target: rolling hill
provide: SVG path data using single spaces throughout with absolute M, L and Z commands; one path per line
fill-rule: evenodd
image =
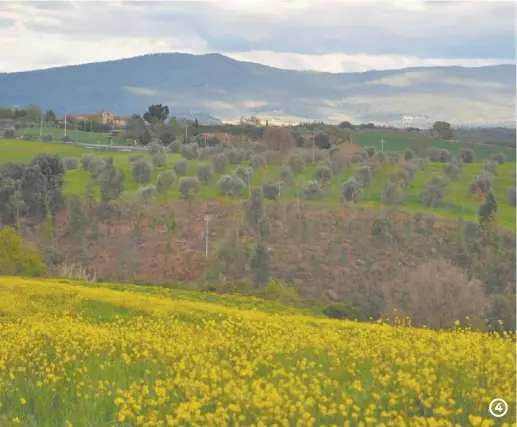
M 330 122 L 349 121 L 402 124 L 402 115 L 414 116 L 413 126 L 426 126 L 436 120 L 447 120 L 457 126 L 514 126 L 516 65 L 504 65 L 466 68 L 462 67 L 433 67 L 354 73 L 328 73 L 279 69 L 255 63 L 237 61 L 218 54 L 196 55 L 173 53 L 148 55 L 127 59 L 23 72 L 0 74 L 0 98 L 3 105 L 13 107 L 34 103 L 44 108 L 53 108 L 58 114 L 90 112 L 102 109 L 125 115 L 144 111 L 151 103 L 164 103 L 170 106 L 171 113 L 179 115 L 194 111 L 226 120 L 234 120 L 244 115 L 257 115 L 262 118 L 276 119 L 285 121 L 320 120 Z

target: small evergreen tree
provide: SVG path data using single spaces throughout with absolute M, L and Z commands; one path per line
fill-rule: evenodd
M 252 282 L 255 284 L 263 284 L 268 282 L 269 278 L 269 257 L 263 245 L 259 243 L 255 248 L 254 252 L 250 259 L 250 267 L 252 278 Z

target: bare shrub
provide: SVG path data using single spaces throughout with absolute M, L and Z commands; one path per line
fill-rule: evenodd
M 288 157 L 287 162 L 293 173 L 296 175 L 302 174 L 305 171 L 306 163 L 302 155 L 295 153 L 293 153 Z
M 63 161 L 63 163 L 67 171 L 70 170 L 74 170 L 78 169 L 79 165 L 79 162 L 77 158 L 64 158 Z
M 352 177 L 347 181 L 343 183 L 342 190 L 342 199 L 351 202 L 355 203 L 359 202 L 361 194 L 362 188 L 361 182 Z
M 228 158 L 224 153 L 220 153 L 215 155 L 212 159 L 212 163 L 215 173 L 221 174 L 225 172 L 228 166 L 229 160 L 228 162 Z
M 213 173 L 211 165 L 207 163 L 203 164 L 199 164 L 196 169 L 197 178 L 201 184 L 206 185 L 208 185 L 212 183 L 213 177 Z
M 141 185 L 150 182 L 152 175 L 152 170 L 153 172 L 152 166 L 143 159 L 141 159 L 133 163 L 132 170 L 132 175 L 134 179 L 137 183 Z
M 262 155 L 258 154 L 254 154 L 250 157 L 249 162 L 249 166 L 251 166 L 254 170 L 258 170 L 266 167 L 266 161 L 264 157 Z
M 469 318 L 479 321 L 488 306 L 489 302 L 483 291 L 482 282 L 476 279 L 470 279 L 467 272 L 453 265 L 447 260 L 441 259 L 431 261 L 421 265 L 414 270 L 406 271 L 393 280 L 382 284 L 382 288 L 385 299 L 385 315 L 392 315 L 396 308 L 400 316 L 409 316 L 415 325 L 420 326 L 426 325 L 434 329 L 453 327 L 455 320 Z
M 178 159 L 175 163 L 173 167 L 173 169 L 177 176 L 183 176 L 187 175 L 188 169 L 188 161 L 185 159 Z
M 96 282 L 96 276 L 95 272 L 89 272 L 88 269 L 77 263 L 68 263 L 64 262 L 66 263 L 61 263 L 57 266 L 56 277 L 64 278 L 89 282 Z
M 275 126 L 270 126 L 265 129 L 263 135 L 263 139 L 268 149 L 283 152 L 287 152 L 296 146 L 296 141 L 292 133 L 288 128 Z

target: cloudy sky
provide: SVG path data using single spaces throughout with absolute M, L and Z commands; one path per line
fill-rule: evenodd
M 237 0 L 144 2 L 108 1 L 8 2 L 0 0 L 0 72 L 11 72 L 116 59 L 158 52 L 180 52 L 198 54 L 217 52 L 239 60 L 252 61 L 283 68 L 344 72 L 432 65 L 456 65 L 473 66 L 515 62 L 516 48 L 516 8 L 513 1 L 481 1 L 459 2 L 396 0 L 389 1 L 301 0 Z

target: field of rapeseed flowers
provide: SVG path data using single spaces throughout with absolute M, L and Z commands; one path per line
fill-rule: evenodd
M 271 426 L 478 426 L 515 425 L 515 387 L 516 375 L 514 339 L 472 332 L 464 329 L 439 332 L 415 328 L 323 319 L 281 308 L 276 310 L 250 309 L 257 301 L 243 297 L 220 297 L 194 293 L 180 295 L 161 289 L 88 285 L 65 281 L 0 277 L 0 425 L 49 426 Z M 509 403 L 509 412 L 501 419 L 492 418 L 488 411 L 489 402 L 498 396 Z

